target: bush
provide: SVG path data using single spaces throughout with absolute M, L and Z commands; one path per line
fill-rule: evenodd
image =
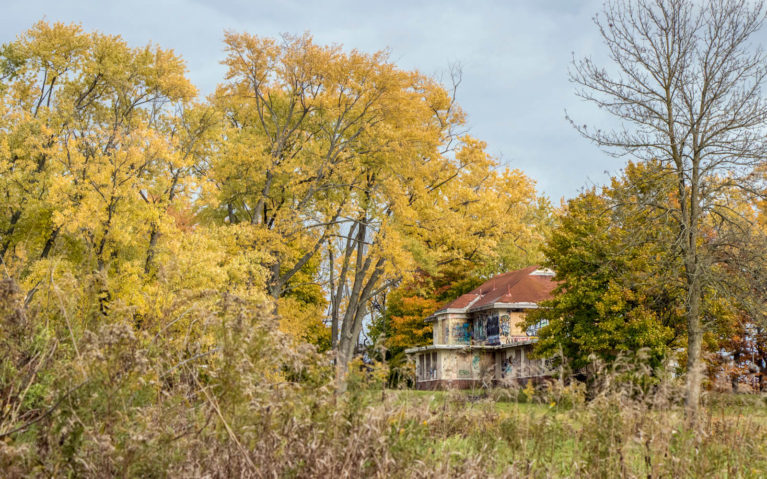
M 348 393 L 335 394 L 331 357 L 277 332 L 270 308 L 224 294 L 205 298 L 204 307 L 190 299 L 167 312 L 153 331 L 137 327 L 128 310 L 112 310 L 98 322 L 80 322 L 63 308 L 54 314 L 26 308 L 18 290 L 10 281 L 0 283 L 0 345 L 6 352 L 0 362 L 0 469 L 5 477 L 110 476 L 147 477 L 588 477 L 761 477 L 767 470 L 767 417 L 752 407 L 749 416 L 740 416 L 735 405 L 711 409 L 695 426 L 688 426 L 677 404 L 679 387 L 675 379 L 653 371 L 643 379 L 635 362 L 602 370 L 587 402 L 584 385 L 565 379 L 535 387 L 530 383 L 523 389 L 497 389 L 485 393 L 400 391 L 383 394 L 384 368 L 367 365 L 353 368 Z

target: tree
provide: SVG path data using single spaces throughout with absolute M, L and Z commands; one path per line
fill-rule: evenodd
M 657 175 L 658 163 L 628 165 L 623 176 L 614 178 L 610 187 L 589 190 L 568 201 L 544 245 L 545 265 L 556 271 L 557 287 L 551 300 L 545 301 L 526 318 L 527 326 L 532 326 L 545 319 L 549 325 L 540 328 L 536 354 L 543 357 L 555 357 L 561 353 L 574 370 L 580 370 L 592 362 L 592 356 L 609 363 L 626 352 L 648 349 L 651 366 L 659 366 L 685 335 L 684 319 L 681 315 L 684 287 L 680 262 L 668 248 L 668 242 L 673 240 L 672 219 L 662 216 L 647 219 L 643 202 L 666 202 L 673 197 L 674 186 L 667 175 Z
M 241 229 L 198 224 L 194 202 L 199 193 L 201 162 L 210 155 L 210 137 L 218 128 L 220 116 L 209 105 L 193 103 L 196 90 L 186 78 L 184 61 L 171 52 L 154 46 L 130 47 L 121 37 L 83 31 L 80 26 L 40 22 L 0 49 L 0 228 L 1 268 L 27 291 L 26 301 L 54 315 L 66 306 L 79 321 L 104 321 L 112 307 L 127 314 L 138 329 L 162 329 L 161 319 L 179 313 L 175 308 L 189 309 L 190 297 L 200 306 L 211 289 L 227 291 L 252 300 L 264 300 L 262 265 L 265 254 L 244 248 L 253 242 L 253 237 Z
M 89 322 L 106 320 L 113 308 L 131 318 L 137 328 L 164 331 L 170 327 L 186 327 L 190 335 L 205 335 L 203 324 L 186 324 L 180 304 L 209 308 L 207 290 L 225 291 L 258 303 L 268 294 L 279 315 L 278 327 L 297 339 L 336 349 L 339 381 L 353 355 L 373 298 L 406 281 L 415 271 L 491 258 L 501 238 L 512 239 L 502 261 L 515 257 L 510 245 L 526 235 L 535 195 L 532 182 L 517 170 L 500 171 L 480 140 L 456 134 L 465 119 L 452 93 L 430 77 L 396 67 L 384 52 L 369 54 L 316 45 L 308 35 L 271 40 L 234 32 L 226 35 L 227 77 L 208 103 L 195 101 L 196 91 L 186 78 L 182 59 L 155 46 L 132 48 L 121 37 L 84 32 L 80 26 L 40 23 L 0 51 L 0 241 L 3 270 L 39 298 L 47 295 L 46 308 L 65 307 L 49 299 L 53 293 Z M 166 326 L 159 321 L 175 314 L 181 318 Z M 328 309 L 332 335 L 321 320 Z
M 0 162 L 1 190 L 5 197 L 0 238 L 0 256 L 10 272 L 27 281 L 47 282 L 55 274 L 46 267 L 56 262 L 59 268 L 77 276 L 82 282 L 97 285 L 101 314 L 115 296 L 134 295 L 143 278 L 136 265 L 148 265 L 154 252 L 160 218 L 167 219 L 169 206 L 188 182 L 182 173 L 190 168 L 186 145 L 198 133 L 179 135 L 188 138 L 178 143 L 172 132 L 173 125 L 186 122 L 175 114 L 197 94 L 185 76 L 184 63 L 175 54 L 152 46 L 133 48 L 119 37 L 83 32 L 80 26 L 40 23 L 1 49 L 3 124 L 0 134 L 7 148 Z M 169 181 L 161 180 L 163 170 L 172 172 Z
M 392 63 L 385 52 L 370 54 L 316 45 L 309 36 L 284 36 L 281 42 L 232 32 L 227 35 L 227 82 L 218 88 L 214 101 L 226 121 L 206 166 L 203 194 L 204 214 L 216 224 L 250 229 L 256 239 L 252 247 L 267 253 L 268 289 L 279 308 L 298 319 L 296 297 L 296 289 L 321 280 L 315 275 L 318 257 L 325 260 L 332 348 L 337 352 L 339 386 L 358 344 L 358 339 L 373 298 L 410 277 L 419 268 L 489 256 L 500 238 L 524 236 L 529 203 L 534 201 L 534 186 L 519 170 L 494 171 L 498 164 L 485 151 L 485 143 L 467 136 L 458 137 L 456 132 L 465 119 L 452 93 L 434 80 L 419 73 L 402 70 Z
M 388 382 L 391 387 L 400 384 L 403 378 L 403 370 L 407 365 L 407 357 L 404 351 L 408 348 L 429 345 L 432 341 L 432 325 L 423 320 L 437 310 L 440 303 L 435 299 L 432 278 L 421 272 L 406 284 L 382 293 L 371 301 L 372 318 L 367 333 L 371 343 L 367 349 L 368 356 L 376 360 L 385 361 L 389 369 Z
M 582 135 L 616 155 L 630 155 L 643 161 L 658 160 L 661 171 L 674 178 L 677 202 L 669 205 L 642 204 L 648 211 L 661 210 L 673 218 L 675 237 L 666 247 L 678 253 L 684 265 L 684 307 L 688 332 L 686 406 L 689 417 L 694 417 L 699 404 L 702 375 L 701 353 L 706 322 L 701 310 L 705 295 L 718 287 L 712 273 L 717 267 L 717 256 L 711 250 L 724 245 L 713 240 L 703 246 L 703 224 L 720 225 L 747 224 L 748 220 L 734 212 L 728 201 L 736 192 L 749 195 L 759 193 L 759 177 L 753 171 L 767 156 L 764 129 L 767 124 L 767 107 L 760 91 L 767 74 L 764 52 L 751 46 L 753 35 L 761 28 L 764 17 L 763 3 L 740 0 L 717 0 L 699 3 L 688 0 L 616 0 L 605 3 L 603 17 L 594 19 L 612 61 L 609 69 L 601 68 L 590 58 L 573 61 L 570 79 L 579 87 L 577 95 L 617 118 L 622 126 L 607 130 L 597 130 L 573 123 Z
M 722 258 L 724 265 L 722 269 L 726 275 L 723 282 L 728 292 L 726 298 L 719 298 L 719 302 L 728 306 L 720 314 L 721 318 L 706 339 L 708 340 L 709 375 L 712 380 L 729 378 L 734 391 L 741 380 L 751 380 L 753 386 L 760 390 L 765 388 L 767 373 L 767 323 L 765 319 L 765 304 L 767 300 L 767 276 L 764 271 L 764 265 L 767 260 L 767 239 L 763 233 L 765 226 L 765 216 L 764 203 L 760 202 L 757 209 L 740 207 L 741 214 L 755 214 L 754 222 L 759 225 L 747 235 L 740 231 L 738 237 L 729 240 L 737 246 L 733 251 L 725 251 Z
M 291 289 L 290 282 L 322 249 L 331 235 L 348 222 L 348 205 L 362 173 L 356 161 L 372 147 L 372 135 L 397 118 L 399 108 L 406 112 L 406 74 L 395 69 L 381 52 L 370 55 L 355 51 L 346 54 L 337 46 L 328 47 L 315 44 L 309 34 L 298 37 L 285 35 L 281 41 L 244 34 L 227 33 L 225 40 L 227 55 L 224 63 L 228 68 L 226 82 L 217 89 L 215 101 L 227 121 L 216 153 L 212 158 L 208 180 L 211 186 L 206 200 L 214 215 L 230 224 L 249 223 L 262 232 L 265 247 L 271 254 L 269 292 L 276 299 Z

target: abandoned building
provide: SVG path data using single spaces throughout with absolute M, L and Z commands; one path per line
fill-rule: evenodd
M 524 384 L 529 379 L 537 380 L 551 374 L 547 359 L 529 359 L 529 353 L 536 340 L 537 330 L 546 324 L 544 320 L 530 328 L 524 328 L 524 319 L 527 311 L 538 307 L 538 303 L 549 298 L 556 285 L 553 271 L 532 266 L 527 268 L 495 276 L 474 290 L 461 296 L 424 320 L 433 324 L 433 345 L 405 350 L 416 363 L 416 385 L 418 389 L 466 388 L 508 384 L 515 382 Z

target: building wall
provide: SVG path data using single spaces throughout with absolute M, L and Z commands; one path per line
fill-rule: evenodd
M 426 381 L 442 379 L 451 380 L 469 380 L 486 381 L 494 379 L 497 375 L 495 351 L 469 351 L 447 350 L 434 350 L 416 354 L 416 373 L 419 381 Z
M 470 344 L 470 338 L 471 324 L 467 314 L 446 313 L 439 316 L 432 322 L 433 330 L 433 344 L 439 345 Z
M 440 382 L 443 386 L 453 384 L 454 388 L 467 384 L 478 387 L 494 384 L 505 384 L 520 380 L 545 376 L 549 374 L 548 364 L 545 360 L 528 358 L 533 345 L 528 344 L 506 349 L 485 351 L 481 350 L 434 350 L 417 353 L 415 357 L 416 363 L 417 385 L 420 389 L 430 389 L 434 387 L 422 383 Z
M 453 350 L 444 350 L 439 351 L 441 360 L 440 367 L 441 365 L 440 378 L 443 379 L 472 379 L 471 364 L 467 354 Z
M 470 344 L 470 338 L 471 324 L 469 318 L 465 315 L 452 314 L 447 316 L 448 334 L 448 340 L 446 344 L 454 345 L 461 344 Z
M 461 350 L 434 350 L 415 353 L 417 383 L 419 388 L 431 388 L 435 384 L 459 387 L 467 385 L 480 386 L 539 376 L 546 373 L 546 363 L 542 360 L 531 360 L 527 357 L 532 345 L 521 345 L 510 349 L 484 351 L 480 350 L 465 351 Z M 433 321 L 433 345 L 513 345 L 521 340 L 526 341 L 530 339 L 524 332 L 525 311 L 505 309 L 492 309 L 473 313 L 469 315 L 460 313 L 446 313 L 439 316 Z
M 440 318 L 433 322 L 432 326 L 433 336 L 433 344 L 437 345 L 438 344 L 444 344 L 444 337 L 443 333 L 442 328 L 444 321 L 444 319 Z
M 524 312 L 507 309 L 491 309 L 472 313 L 471 318 L 470 334 L 473 344 L 488 345 L 499 345 L 512 344 L 520 338 L 528 339 L 525 330 L 524 324 L 526 313 Z
M 426 381 L 440 379 L 443 377 L 443 355 L 440 355 L 441 351 L 433 350 L 420 353 L 415 356 L 416 364 L 416 373 L 417 381 Z
M 547 375 L 551 369 L 549 363 L 544 359 L 539 359 L 529 358 L 533 348 L 533 344 L 499 351 L 496 358 L 498 371 L 497 379 L 502 380 L 516 378 L 526 378 Z
M 510 332 L 506 333 L 507 338 L 514 336 L 521 336 L 525 335 L 524 321 L 527 313 L 518 311 L 506 310 L 504 314 L 509 316 L 509 331 Z

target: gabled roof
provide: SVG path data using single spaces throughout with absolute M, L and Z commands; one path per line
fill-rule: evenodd
M 501 274 L 490 279 L 474 290 L 461 296 L 442 308 L 437 313 L 449 310 L 464 310 L 468 312 L 491 306 L 496 303 L 513 304 L 528 304 L 533 306 L 541 301 L 552 298 L 551 293 L 557 284 L 554 280 L 554 273 L 550 270 L 542 269 L 537 266 L 531 266 L 526 268 Z

